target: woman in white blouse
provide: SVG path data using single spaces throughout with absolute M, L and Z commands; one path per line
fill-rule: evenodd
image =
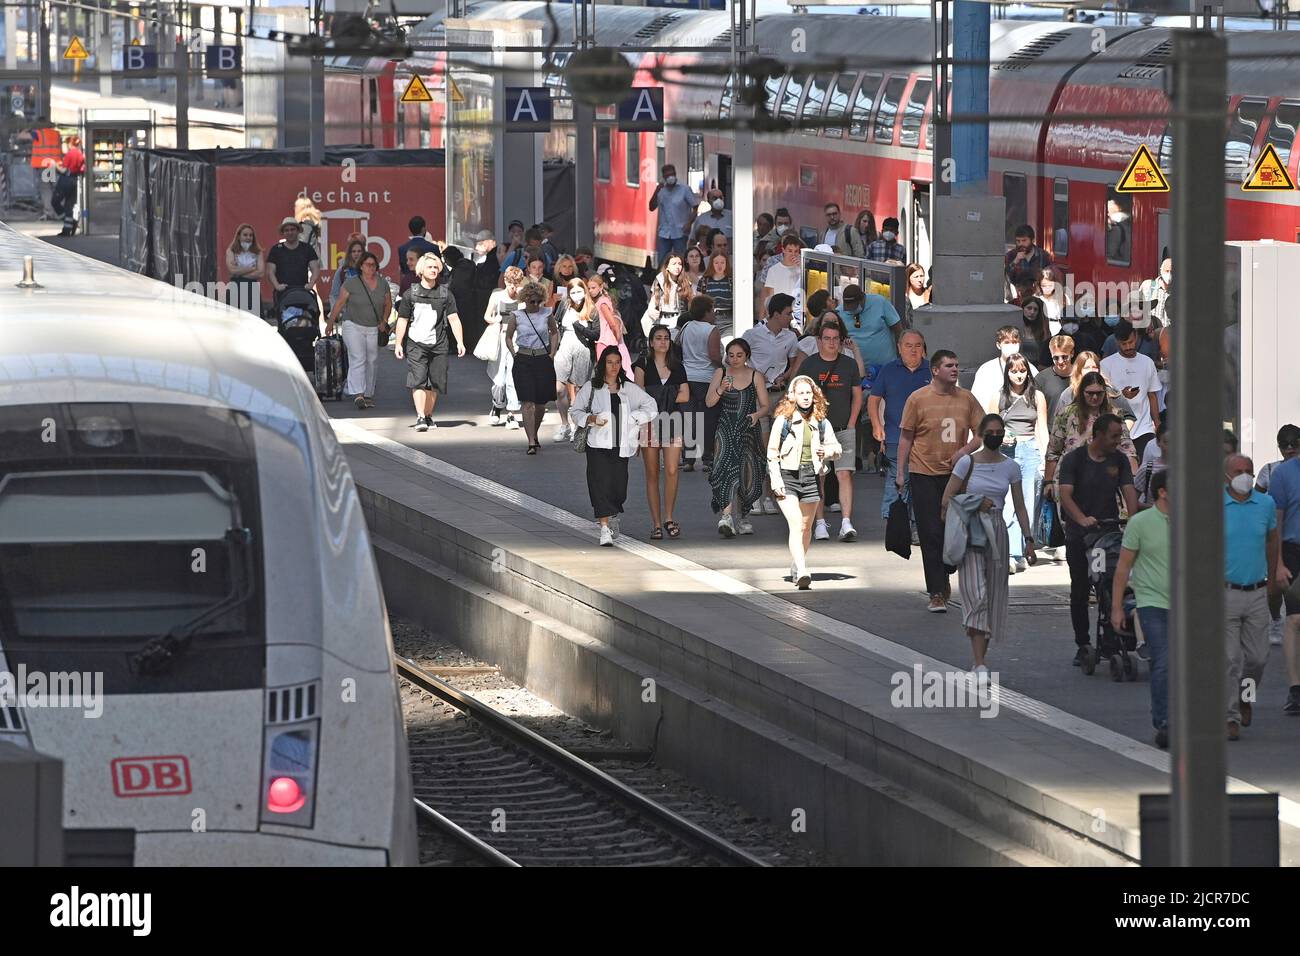
M 1031 295 L 1043 301 L 1042 314 L 1047 319 L 1051 337 L 1060 334 L 1062 317 L 1072 314 L 1073 297 L 1065 286 L 1059 269 L 1053 265 L 1043 270 Z
M 627 377 L 617 345 L 606 345 L 598 357 L 591 381 L 583 385 L 569 413 L 574 429 L 587 429 L 586 472 L 589 495 L 600 530 L 599 545 L 611 547 L 620 530 L 620 517 L 627 496 L 628 460 L 636 455 L 639 449 L 642 426 L 654 420 L 658 413 L 658 406 L 654 399 Z

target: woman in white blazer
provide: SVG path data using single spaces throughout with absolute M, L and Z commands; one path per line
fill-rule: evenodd
M 776 408 L 768 445 L 769 474 L 774 497 L 787 521 L 789 532 L 789 547 L 792 558 L 791 579 L 801 591 L 810 589 L 811 575 L 807 567 L 807 555 L 811 540 L 813 521 L 820 499 L 819 478 L 830 462 L 843 453 L 833 428 L 825 421 L 829 402 L 810 376 L 800 375 L 792 380 L 782 401 Z
M 588 428 L 586 457 L 588 490 L 595 516 L 600 526 L 600 546 L 611 546 L 619 531 L 619 519 L 627 494 L 629 459 L 638 453 L 642 426 L 654 420 L 658 413 L 657 401 L 627 377 L 618 345 L 607 345 L 600 354 L 594 368 L 591 380 L 580 389 L 570 409 L 571 422 L 575 429 Z

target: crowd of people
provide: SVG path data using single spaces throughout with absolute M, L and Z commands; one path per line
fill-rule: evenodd
M 1025 225 L 1005 258 L 1008 298 L 1021 307 L 1021 321 L 998 329 L 986 358 L 931 347 L 910 320 L 932 293 L 919 264 L 907 266 L 907 309 L 857 285 L 805 295 L 800 238 L 786 209 L 758 215 L 754 236 L 757 324 L 736 336 L 731 246 L 737 239 L 720 190 L 697 196 L 667 167 L 650 204 L 658 212 L 658 269 L 642 278 L 597 265 L 590 248 L 564 253 L 548 225 L 512 222 L 502 243 L 481 232 L 471 258 L 429 238 L 418 216 L 397 256 L 404 275 L 395 296 L 361 236 L 350 237 L 331 286 L 325 332 L 341 329 L 349 360 L 346 390 L 360 408 L 373 407 L 379 345 L 391 333 L 396 357 L 405 361 L 418 430 L 432 429 L 434 402 L 447 389 L 449 355 L 471 343 L 491 382 L 490 423 L 524 431 L 526 455 L 540 454 L 545 413 L 554 401 L 562 422 L 550 441 L 577 446 L 585 454 L 588 491 L 602 547 L 616 542 L 627 501 L 630 458 L 642 458 L 652 541 L 683 536 L 676 514 L 683 472 L 704 469 L 719 536 L 753 535 L 755 515 L 780 515 L 787 521 L 791 584 L 811 589 L 810 551 L 816 541 L 854 542 L 855 476 L 884 476 L 880 516 L 920 549 L 928 612 L 948 613 L 956 572 L 975 675 L 986 672 L 990 646 L 1006 638 L 1008 579 L 1045 558 L 1068 566 L 1075 665 L 1090 668 L 1109 646 L 1128 647 L 1149 666 L 1155 741 L 1167 746 L 1169 381 L 1172 262 L 1113 315 L 1100 315 L 1072 300 L 1064 277 Z M 1300 562 L 1300 428 L 1288 426 L 1277 436 L 1282 462 L 1256 471 L 1225 435 L 1226 586 L 1231 619 L 1225 653 L 1228 739 L 1251 724 L 1254 695 L 1271 645 L 1285 644 L 1289 686 L 1286 713 L 1300 714 L 1300 598 L 1283 595 Z M 315 218 L 309 202 L 281 224 L 282 241 L 265 252 L 250 226 L 240 225 L 226 255 L 231 275 L 244 282 L 267 278 L 275 291 L 315 284 L 319 266 L 311 238 Z M 862 212 L 850 224 L 832 202 L 818 247 L 903 264 L 897 221 Z M 1117 556 L 1100 589 L 1097 555 L 1109 542 Z M 962 367 L 978 366 L 969 390 L 959 384 Z

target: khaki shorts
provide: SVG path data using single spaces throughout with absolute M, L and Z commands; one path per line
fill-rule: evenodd
M 839 456 L 834 461 L 834 471 L 847 471 L 851 472 L 855 470 L 856 445 L 857 429 L 850 428 L 835 433 L 842 450 Z

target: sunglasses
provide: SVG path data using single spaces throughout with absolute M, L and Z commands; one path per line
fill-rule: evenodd
M 1064 364 L 1069 363 L 1072 359 L 1072 357 L 1068 355 L 1064 355 L 1052 354 L 1052 360 L 1054 364 Z
M 1084 396 L 1091 397 L 1104 397 L 1106 393 L 1104 390 L 1088 390 L 1084 392 Z

